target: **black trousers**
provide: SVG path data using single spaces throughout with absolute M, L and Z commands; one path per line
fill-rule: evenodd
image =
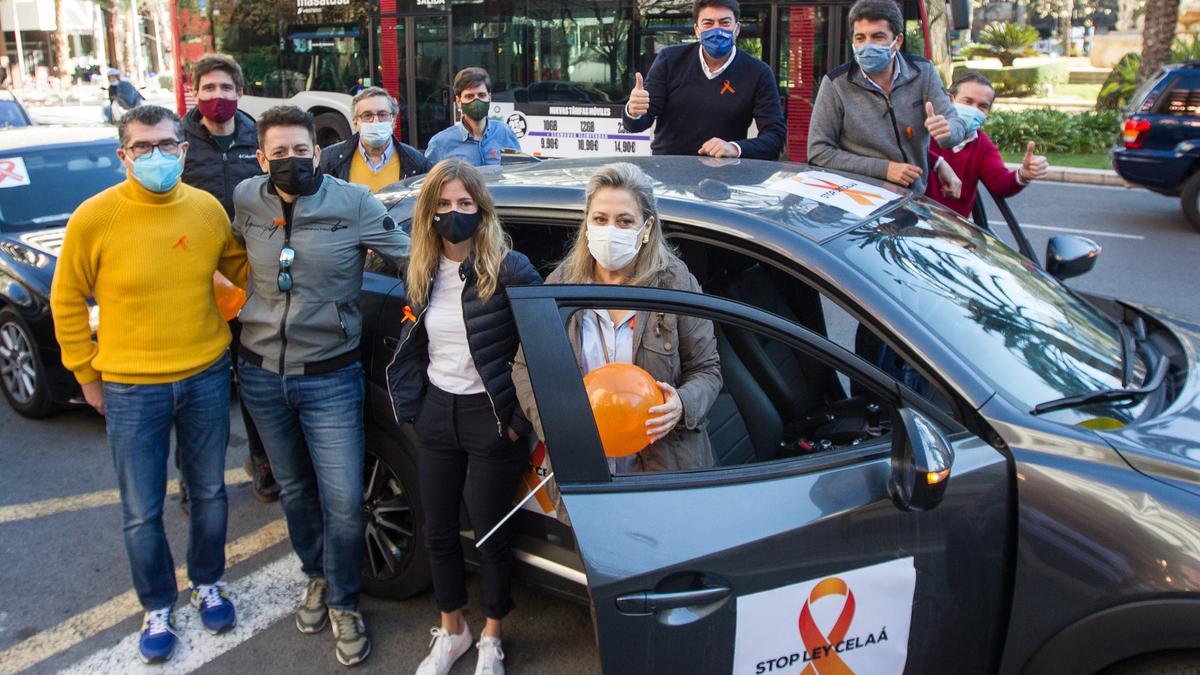
M 477 539 L 489 532 L 511 508 L 520 478 L 527 465 L 528 457 L 521 444 L 513 442 L 497 428 L 496 418 L 487 394 L 459 396 L 443 391 L 430 385 L 414 426 L 421 444 L 418 454 L 418 469 L 421 499 L 425 517 L 425 539 L 431 562 L 435 600 L 440 611 L 450 613 L 467 605 L 463 549 L 460 540 L 460 501 L 465 494 L 472 526 Z M 501 619 L 514 608 L 511 591 L 512 554 L 509 536 L 510 522 L 506 524 L 480 548 L 483 602 L 487 618 Z

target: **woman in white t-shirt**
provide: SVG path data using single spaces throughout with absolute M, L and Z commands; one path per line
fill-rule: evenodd
M 473 639 L 461 613 L 467 602 L 463 554 L 459 537 L 459 506 L 466 491 L 474 532 L 488 533 L 509 509 L 527 461 L 527 447 L 518 440 L 529 428 L 517 405 L 510 367 L 519 345 L 505 289 L 510 285 L 541 284 L 541 278 L 525 256 L 512 250 L 479 171 L 460 159 L 440 161 L 428 174 L 414 209 L 410 263 L 405 281 L 408 300 L 398 350 L 386 373 L 397 421 L 412 421 L 419 440 L 418 471 L 426 541 L 431 561 L 435 600 L 441 613 L 440 626 L 432 629 L 431 652 L 418 668 L 417 675 L 444 675 L 470 647 Z M 500 637 L 501 621 L 513 607 L 510 589 L 512 555 L 506 526 L 495 533 L 481 548 L 482 596 L 487 620 L 478 646 L 477 674 L 498 675 L 504 673 Z

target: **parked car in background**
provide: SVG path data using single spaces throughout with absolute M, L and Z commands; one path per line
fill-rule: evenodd
M 1129 183 L 1167 195 L 1180 197 L 1183 213 L 1190 224 L 1200 230 L 1200 61 L 1168 65 L 1142 85 L 1133 96 L 1121 136 L 1112 153 L 1113 166 L 1119 175 Z
M 0 129 L 27 127 L 34 124 L 24 107 L 11 91 L 0 90 Z
M 41 126 L 19 130 L 0 130 L 0 390 L 15 411 L 30 418 L 48 415 L 80 394 L 73 376 L 62 366 L 49 306 L 49 293 L 56 257 L 61 247 L 65 224 L 74 210 L 86 199 L 124 179 L 125 171 L 115 152 L 118 146 L 116 131 L 110 127 L 68 127 Z

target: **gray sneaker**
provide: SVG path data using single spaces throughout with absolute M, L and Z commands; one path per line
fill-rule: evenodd
M 316 578 L 310 580 L 295 615 L 296 626 L 300 632 L 307 634 L 314 634 L 323 630 L 326 624 L 328 612 L 326 602 L 328 591 L 328 581 L 323 578 Z
M 351 666 L 359 664 L 369 655 L 371 648 L 370 642 L 366 635 L 365 625 L 361 614 L 356 611 L 331 609 L 329 611 L 329 616 L 336 642 L 336 655 L 338 662 L 345 666 Z

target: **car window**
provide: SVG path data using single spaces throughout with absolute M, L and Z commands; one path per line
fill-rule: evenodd
M 1158 114 L 1177 116 L 1200 116 L 1200 75 L 1189 75 L 1176 78 L 1163 97 L 1157 109 Z
M 731 467 L 856 450 L 878 443 L 884 448 L 890 437 L 890 407 L 853 376 L 830 365 L 825 358 L 769 334 L 732 323 L 670 313 L 583 309 L 573 314 L 568 325 L 584 385 L 591 398 L 593 415 L 614 476 Z M 644 420 L 659 416 L 642 412 L 667 400 L 656 381 L 674 386 L 683 409 L 679 423 L 665 436 L 649 444 Z
M 74 210 L 86 199 L 123 180 L 126 172 L 114 152 L 116 143 L 95 144 L 43 149 L 27 149 L 0 158 L 0 167 L 3 171 L 0 181 L 0 231 L 24 231 L 64 225 Z
M 15 100 L 8 100 L 0 99 L 0 128 L 26 127 L 30 125 L 30 121 L 21 107 Z

